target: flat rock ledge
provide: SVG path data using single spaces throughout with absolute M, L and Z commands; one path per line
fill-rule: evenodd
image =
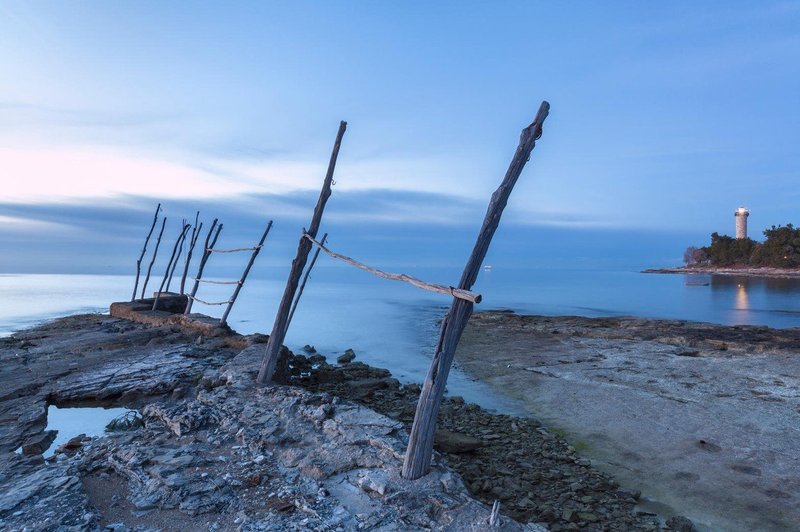
M 289 386 L 255 387 L 251 360 L 264 346 L 251 345 L 232 357 L 220 343 L 221 353 L 207 357 L 226 364 L 197 363 L 198 353 L 188 348 L 165 348 L 157 342 L 124 365 L 118 359 L 99 361 L 81 373 L 68 373 L 59 386 L 48 390 L 51 400 L 56 389 L 72 402 L 117 399 L 148 386 L 147 373 L 161 375 L 147 392 L 162 395 L 140 407 L 140 427 L 98 438 L 77 438 L 58 450 L 52 459 L 6 451 L 0 464 L 0 529 L 7 530 L 280 530 L 488 530 L 491 508 L 470 497 L 460 477 L 437 458 L 430 474 L 416 481 L 405 481 L 400 474 L 407 438 L 402 424 L 365 407 L 344 401 L 326 393 L 315 393 Z M 523 525 L 502 516 L 496 526 L 498 530 L 547 530 L 539 524 Z M 16 394 L 15 400 L 43 401 L 37 387 L 32 394 Z M 99 320 L 98 327 L 128 327 L 115 320 Z M 195 371 L 181 363 L 193 359 L 201 369 Z M 20 337 L 11 337 L 2 348 L 13 347 Z

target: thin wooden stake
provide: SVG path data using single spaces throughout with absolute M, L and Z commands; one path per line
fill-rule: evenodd
M 141 263 L 146 253 L 147 246 L 155 227 L 157 221 L 158 215 L 161 209 L 161 204 L 159 203 L 156 210 L 151 227 L 148 233 L 145 241 L 140 255 L 136 263 L 136 277 L 132 295 L 131 302 L 135 301 L 136 292 L 137 294 L 138 285 L 140 277 L 140 273 Z
M 426 475 L 430 468 L 437 417 L 452 362 L 458 343 L 473 309 L 473 303 L 455 298 L 442 323 L 438 343 L 420 395 L 403 465 L 402 477 L 413 480 Z M 533 123 L 522 131 L 519 144 L 504 179 L 492 196 L 484 221 L 471 254 L 467 262 L 458 287 L 469 291 L 475 281 L 512 190 L 542 132 L 542 125 L 549 112 L 549 103 L 545 101 L 541 105 Z
M 297 293 L 293 302 L 291 310 L 287 319 L 286 328 L 287 332 L 290 325 L 301 297 L 304 291 L 305 286 L 309 278 L 311 272 L 316 262 L 321 250 L 325 243 L 328 235 L 326 232 L 320 242 L 320 246 L 317 247 L 310 263 L 305 273 Z
M 185 284 L 195 245 L 202 229 L 203 224 L 201 221 L 198 226 L 199 216 L 199 210 L 196 214 L 195 224 L 192 230 L 192 235 L 190 239 L 190 245 L 188 249 L 180 285 L 180 294 L 185 294 Z
M 248 263 L 243 273 L 241 278 L 237 284 L 233 294 L 230 299 L 227 307 L 220 321 L 220 325 L 223 326 L 226 324 L 228 316 L 238 296 L 240 291 L 244 284 L 251 268 L 273 224 L 272 220 L 270 220 L 259 242 L 255 247 Z
M 205 240 L 204 250 L 203 255 L 200 261 L 198 272 L 195 278 L 195 282 L 187 303 L 187 304 L 184 314 L 188 316 L 190 314 L 205 266 L 211 253 L 210 249 L 214 246 L 221 230 L 222 230 L 223 224 L 217 225 L 218 219 L 215 218 L 213 221 Z M 210 241 L 213 233 L 213 241 Z
M 256 381 L 260 384 L 271 380 L 277 363 L 279 352 L 287 331 L 287 323 L 289 311 L 312 246 L 311 242 L 305 238 L 305 231 L 299 242 L 296 257 L 293 261 L 286 287 L 282 298 L 261 364 Z M 318 201 L 315 207 L 308 233 L 314 239 L 319 229 L 326 202 L 331 194 L 331 189 L 335 167 L 342 139 L 348 123 L 341 120 L 326 174 Z
M 157 239 L 156 244 L 151 261 L 148 267 L 147 273 L 143 285 L 141 295 L 141 299 L 144 299 L 147 286 L 151 273 L 152 268 L 156 258 L 167 219 L 165 216 L 162 221 L 162 225 Z
M 186 237 L 188 233 L 184 231 L 179 238 L 179 245 L 175 259 L 170 268 L 166 286 L 164 290 L 165 292 L 169 292 L 169 290 L 174 273 L 182 253 L 183 247 Z M 186 223 L 186 219 L 182 219 L 182 225 L 186 230 L 191 226 Z
M 161 294 L 164 289 L 164 286 L 167 281 L 174 260 L 177 260 L 176 253 L 178 247 L 189 228 L 188 224 L 184 224 L 180 234 L 174 245 L 170 259 L 167 265 L 166 271 L 159 288 L 155 295 L 152 310 L 156 310 L 159 299 Z

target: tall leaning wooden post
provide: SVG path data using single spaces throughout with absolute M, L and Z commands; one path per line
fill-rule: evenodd
M 347 123 L 341 120 L 326 174 L 318 201 L 316 205 L 308 231 L 301 235 L 298 246 L 296 257 L 293 261 L 288 281 L 277 312 L 274 324 L 261 364 L 257 378 L 257 383 L 261 384 L 271 380 L 277 363 L 279 352 L 286 334 L 288 315 L 312 246 L 312 243 L 304 236 L 307 234 L 315 238 L 319 228 L 326 203 L 331 194 L 331 189 L 335 167 L 343 136 L 346 130 Z
M 310 274 L 317 260 L 321 250 L 321 247 L 317 247 L 310 263 L 306 270 L 302 281 L 300 285 L 288 316 L 286 324 L 286 331 L 290 327 L 292 319 L 304 291 L 305 286 L 310 276 Z M 321 240 L 320 244 L 324 245 L 327 239 L 328 234 L 326 232 Z
M 455 298 L 442 323 L 435 353 L 420 395 L 410 436 L 402 472 L 404 478 L 413 480 L 426 475 L 430 467 L 438 412 L 445 389 L 450 368 L 459 340 L 473 310 L 473 302 Z M 549 112 L 549 103 L 545 101 L 541 105 L 533 123 L 522 131 L 519 144 L 504 179 L 491 198 L 484 221 L 471 254 L 464 269 L 458 288 L 470 290 L 476 279 L 511 192 L 542 132 L 542 125 Z

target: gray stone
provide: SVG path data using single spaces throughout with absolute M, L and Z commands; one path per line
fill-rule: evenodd
M 435 433 L 434 445 L 439 451 L 450 453 L 464 453 L 472 451 L 483 446 L 484 442 L 479 439 L 466 434 L 451 431 L 443 429 L 437 429 Z
M 666 525 L 672 530 L 676 532 L 696 532 L 696 528 L 693 522 L 689 519 L 683 516 L 673 516 L 666 520 Z
M 41 455 L 48 449 L 57 436 L 57 431 L 53 430 L 48 430 L 27 439 L 22 445 L 22 453 L 26 455 Z
M 356 357 L 355 352 L 351 349 L 347 349 L 344 354 L 337 357 L 337 362 L 340 364 L 347 364 L 353 361 Z

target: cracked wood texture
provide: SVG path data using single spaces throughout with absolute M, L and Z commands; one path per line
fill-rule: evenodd
M 442 323 L 438 343 L 420 395 L 404 461 L 402 476 L 407 479 L 416 479 L 426 475 L 430 468 L 437 417 L 456 348 L 473 309 L 473 302 L 455 298 Z M 533 122 L 522 131 L 518 147 L 502 182 L 491 198 L 484 221 L 471 254 L 464 269 L 458 288 L 469 291 L 476 279 L 511 192 L 532 152 L 536 140 L 542 135 L 542 125 L 549 112 L 549 102 L 543 101 Z

